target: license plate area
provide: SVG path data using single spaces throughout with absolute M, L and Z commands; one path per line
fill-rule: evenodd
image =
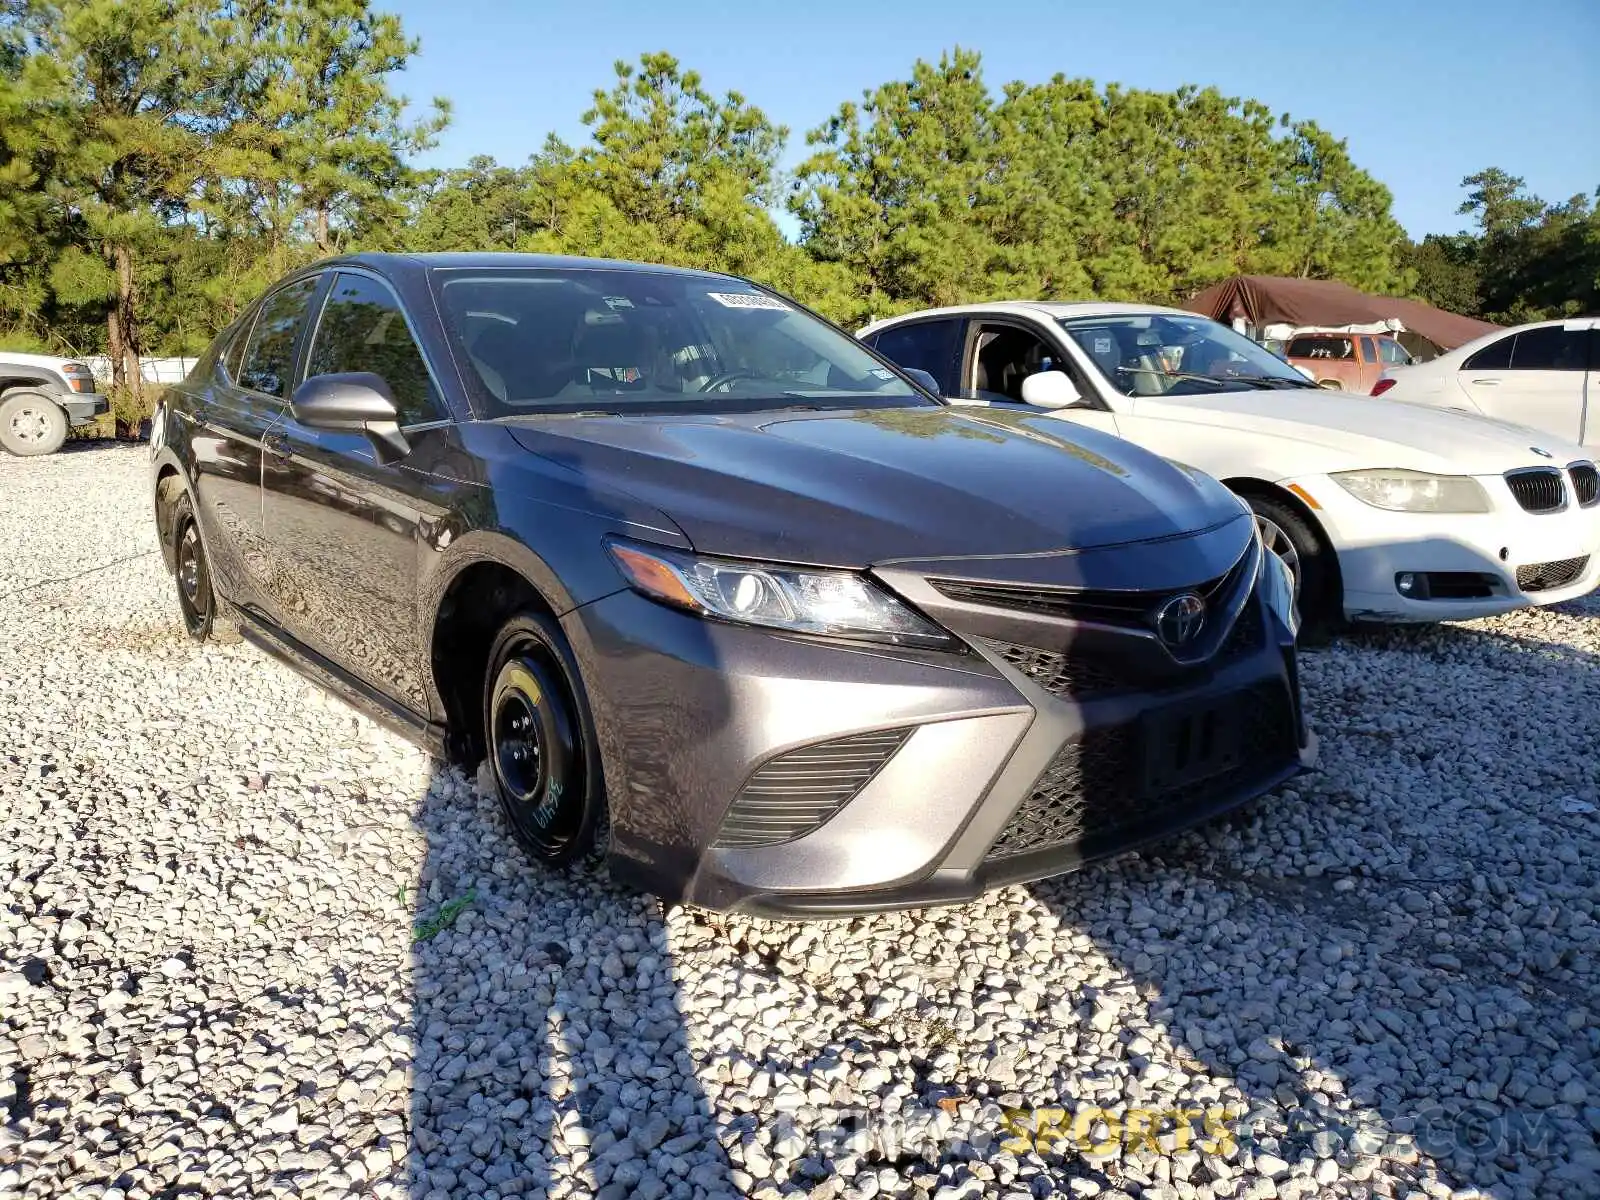
M 1186 787 L 1238 768 L 1242 753 L 1242 716 L 1237 696 L 1230 702 L 1208 702 L 1161 710 L 1147 715 L 1143 723 L 1144 779 L 1147 795 Z

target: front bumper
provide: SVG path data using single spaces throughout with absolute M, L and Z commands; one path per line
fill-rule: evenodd
M 1498 477 L 1480 478 L 1497 508 L 1483 514 L 1435 514 L 1392 512 L 1365 505 L 1324 475 L 1285 481 L 1318 501 L 1316 516 L 1335 547 L 1344 588 L 1344 614 L 1348 620 L 1408 623 L 1480 618 L 1525 607 L 1557 603 L 1585 595 L 1600 585 L 1600 504 L 1583 509 L 1573 504 L 1556 513 L 1527 513 L 1514 505 Z M 1482 578 L 1484 595 L 1421 599 L 1400 592 L 1396 579 L 1403 573 Z M 1526 591 L 1518 583 L 1519 568 L 1588 559 L 1571 581 L 1559 586 Z
M 589 684 L 611 804 L 613 873 L 670 901 L 773 917 L 833 916 L 964 901 L 996 886 L 1055 875 L 1161 837 L 1245 803 L 1312 763 L 1317 743 L 1304 727 L 1291 632 L 1271 609 L 1265 582 L 1256 583 L 1246 607 L 1257 641 L 1166 686 L 1077 699 L 1053 694 L 977 637 L 969 654 L 930 653 L 789 636 L 699 620 L 623 591 L 574 611 L 563 620 Z M 753 844 L 727 834 L 754 774 L 777 763 L 781 783 L 790 751 L 877 731 L 896 731 L 899 746 L 831 816 L 781 844 Z M 1239 758 L 1227 769 L 1174 788 L 1146 778 L 1151 722 L 1191 710 L 1237 715 L 1243 729 L 1247 707 L 1254 715 Z M 786 778 L 814 778 L 810 763 Z
M 110 399 L 101 393 L 66 393 L 58 399 L 61 408 L 66 412 L 71 427 L 78 427 L 88 424 L 96 417 L 104 414 L 110 410 Z

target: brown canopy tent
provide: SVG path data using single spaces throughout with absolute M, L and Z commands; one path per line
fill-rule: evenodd
M 1441 310 L 1417 300 L 1370 295 L 1341 282 L 1243 274 L 1226 280 L 1199 293 L 1182 307 L 1226 323 L 1242 317 L 1258 330 L 1275 323 L 1293 326 L 1339 327 L 1398 320 L 1406 331 L 1421 336 L 1440 350 L 1452 349 L 1498 328 L 1493 324 Z

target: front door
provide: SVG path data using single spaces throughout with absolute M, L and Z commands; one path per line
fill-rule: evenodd
M 436 506 L 429 501 L 431 478 L 416 465 L 432 458 L 430 443 L 448 437 L 451 427 L 441 396 L 396 297 L 383 281 L 361 272 L 342 270 L 335 276 L 311 333 L 305 376 L 361 371 L 376 373 L 386 381 L 399 407 L 401 427 L 413 451 L 399 462 L 382 463 L 365 435 L 313 430 L 299 424 L 289 411 L 264 437 L 263 503 L 265 536 L 278 569 L 272 585 L 279 623 L 293 637 L 380 692 L 420 714 L 426 714 L 424 663 L 418 647 L 428 644 L 417 628 L 418 528 Z
M 1545 325 L 1521 330 L 1495 341 L 1469 358 L 1458 373 L 1458 383 L 1477 409 L 1486 415 L 1537 429 L 1571 442 L 1583 441 L 1588 342 L 1593 322 L 1575 321 L 1559 325 Z M 1590 430 L 1590 442 L 1600 440 Z
M 1030 375 L 1044 371 L 1066 372 L 1084 401 L 1081 406 L 1036 411 L 1115 435 L 1119 432 L 1116 415 L 1105 407 L 1063 347 L 1029 323 L 974 320 L 968 323 L 958 398 L 964 402 L 1023 407 L 1028 407 L 1022 397 L 1022 382 Z

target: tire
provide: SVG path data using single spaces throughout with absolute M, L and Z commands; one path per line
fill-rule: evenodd
M 38 391 L 13 391 L 0 400 L 0 446 L 13 455 L 22 456 L 48 455 L 57 451 L 65 441 L 68 430 L 67 414 L 48 396 Z
M 482 717 L 489 778 L 507 828 L 531 860 L 542 866 L 598 865 L 608 846 L 607 806 L 597 738 L 576 661 L 556 622 L 542 614 L 524 611 L 508 620 L 492 644 L 486 673 Z
M 208 560 L 199 534 L 189 495 L 181 495 L 174 507 L 172 530 L 174 567 L 180 613 L 186 633 L 196 642 L 203 642 L 212 637 L 216 621 L 217 602 L 212 586 Z
M 1342 609 L 1336 558 L 1333 551 L 1300 512 L 1286 502 L 1262 496 L 1249 495 L 1244 498 L 1256 515 L 1265 546 L 1287 560 L 1296 583 L 1296 598 L 1303 631 L 1321 632 L 1338 622 Z

